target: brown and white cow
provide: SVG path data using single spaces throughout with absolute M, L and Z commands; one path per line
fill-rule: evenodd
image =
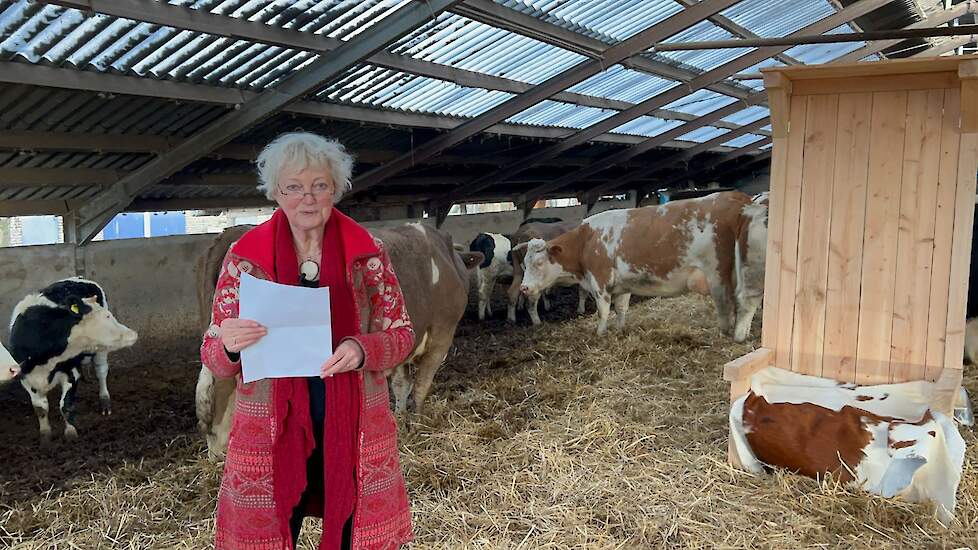
M 692 291 L 704 292 L 703 278 L 715 304 L 720 328 L 740 343 L 747 338 L 753 317 L 761 301 L 763 290 L 767 208 L 753 203 L 748 195 L 733 190 L 656 206 L 606 211 L 585 219 L 580 226 L 548 241 L 533 239 L 527 244 L 522 291 L 538 294 L 559 279 L 569 277 L 578 282 L 594 296 L 598 305 L 598 334 L 605 334 L 612 303 L 617 315 L 617 326 L 622 329 L 631 293 L 649 296 L 673 296 Z
M 539 219 L 525 222 L 509 237 L 512 245 L 509 256 L 513 272 L 513 278 L 508 293 L 509 302 L 507 316 L 508 322 L 516 323 L 516 312 L 519 302 L 525 297 L 527 310 L 533 325 L 537 325 L 541 323 L 538 310 L 538 303 L 542 296 L 544 303 L 544 307 L 549 308 L 544 289 L 539 292 L 521 292 L 522 283 L 524 275 L 524 259 L 526 247 L 525 243 L 535 239 L 548 239 L 556 237 L 579 226 L 581 222 L 573 221 L 560 221 L 556 218 Z M 559 286 L 571 286 L 579 283 L 571 277 L 559 277 L 552 283 Z M 581 286 L 579 293 L 578 313 L 583 314 L 585 310 L 586 290 Z
M 897 496 L 913 502 L 934 501 L 940 519 L 946 522 L 953 517 L 956 490 L 960 479 L 965 451 L 964 442 L 952 420 L 943 414 L 930 410 L 935 384 L 924 381 L 861 387 L 824 378 L 802 375 L 769 366 L 751 378 L 751 390 L 732 405 L 729 420 L 734 451 L 744 469 L 760 474 L 769 466 L 776 466 L 817 479 L 829 473 L 842 482 L 887 497 Z
M 413 401 L 413 408 L 419 412 L 430 389 L 434 376 L 449 352 L 457 325 L 467 305 L 471 270 L 484 259 L 480 253 L 458 251 L 447 233 L 419 223 L 413 223 L 394 228 L 371 230 L 372 234 L 383 242 L 398 277 L 415 332 L 415 348 L 405 363 L 388 372 L 397 412 L 404 413 Z M 235 400 L 236 379 L 216 379 L 209 369 L 202 365 L 196 389 L 196 407 L 198 427 L 207 439 L 209 454 L 212 458 L 220 457 L 226 448 Z M 202 326 L 209 326 L 211 301 L 223 258 L 227 250 L 251 226 L 239 226 L 225 230 L 202 257 L 198 287 Z

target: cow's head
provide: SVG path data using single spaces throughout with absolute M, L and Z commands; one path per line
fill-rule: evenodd
M 69 345 L 75 349 L 80 349 L 91 352 L 113 351 L 132 346 L 136 341 L 138 336 L 136 332 L 117 321 L 113 314 L 107 309 L 98 304 L 95 298 L 79 298 L 71 302 L 67 308 L 76 321 L 69 337 Z
M 473 269 L 481 264 L 484 260 L 484 256 L 481 252 L 475 251 L 469 252 L 459 252 L 457 253 L 461 259 L 466 269 L 469 270 Z
M 522 293 L 532 296 L 541 293 L 555 284 L 564 273 L 563 267 L 558 260 L 564 251 L 559 244 L 549 244 L 541 239 L 533 239 L 528 242 L 520 245 L 514 249 L 514 258 L 517 254 L 517 248 L 525 247 L 523 254 L 523 275 L 522 284 L 520 289 Z
M 16 378 L 20 373 L 20 366 L 12 357 L 6 348 L 0 345 L 0 383 L 7 382 Z

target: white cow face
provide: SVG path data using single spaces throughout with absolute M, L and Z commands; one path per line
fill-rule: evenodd
M 12 357 L 6 348 L 0 345 L 0 383 L 9 381 L 15 378 L 20 372 L 20 368 L 17 362 Z
M 92 309 L 80 313 L 80 320 L 72 329 L 69 339 L 69 345 L 82 349 L 90 350 L 94 352 L 109 352 L 132 346 L 137 340 L 138 336 L 136 332 L 117 321 L 109 310 L 99 305 L 94 297 L 84 299 L 83 303 Z
M 524 271 L 521 288 L 521 292 L 531 296 L 541 293 L 555 284 L 564 273 L 562 265 L 556 261 L 555 257 L 559 255 L 561 251 L 559 245 L 549 245 L 541 239 L 533 239 L 526 244 L 526 252 L 523 262 Z

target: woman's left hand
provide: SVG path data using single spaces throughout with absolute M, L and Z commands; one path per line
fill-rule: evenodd
M 321 378 L 331 377 L 332 375 L 357 369 L 361 364 L 364 358 L 364 353 L 359 344 L 351 340 L 344 340 L 337 348 L 332 355 L 321 368 Z

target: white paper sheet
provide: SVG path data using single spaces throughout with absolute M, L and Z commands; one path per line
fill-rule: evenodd
M 242 272 L 240 280 L 239 299 L 240 308 L 239 317 L 256 321 L 267 328 L 267 334 L 256 343 L 241 351 L 243 383 L 266 378 L 319 376 L 321 367 L 332 354 L 331 333 L 330 300 L 328 287 L 318 288 L 284 285 L 261 279 Z

